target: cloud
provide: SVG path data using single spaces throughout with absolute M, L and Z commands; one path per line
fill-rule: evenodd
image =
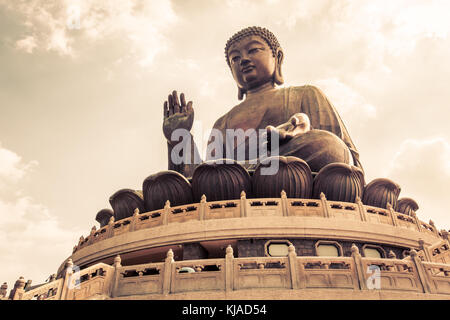
M 21 157 L 14 152 L 0 146 L 0 183 L 2 187 L 0 191 L 0 255 L 2 259 L 2 265 L 0 277 L 1 282 L 7 282 L 10 290 L 19 276 L 23 276 L 27 279 L 32 279 L 34 284 L 42 283 L 50 274 L 55 272 L 61 262 L 71 254 L 70 250 L 75 244 L 80 231 L 63 228 L 56 217 L 51 214 L 46 206 L 38 203 L 30 197 L 22 195 L 20 183 L 29 171 L 37 165 L 36 160 L 25 164 Z M 13 196 L 9 195 L 12 190 Z
M 436 224 L 439 229 L 449 229 L 448 204 L 448 186 L 450 182 L 450 145 L 448 141 L 441 137 L 432 137 L 434 138 L 414 139 L 408 139 L 403 141 L 388 168 L 385 175 L 400 184 L 402 188 L 400 197 L 410 197 L 416 200 L 420 207 L 417 213 L 422 220 L 427 221 L 431 218 Z
M 28 53 L 32 53 L 33 51 L 37 46 L 36 39 L 32 36 L 28 36 L 16 42 L 16 48 L 20 50 L 22 50 Z
M 413 54 L 417 47 L 423 39 L 447 38 L 449 30 L 446 14 L 450 9 L 450 2 L 438 0 L 425 2 L 420 0 L 405 0 L 391 1 L 387 0 L 369 1 L 339 1 L 325 0 L 323 1 L 297 1 L 294 6 L 291 1 L 282 5 L 289 9 L 281 11 L 285 16 L 278 18 L 279 12 L 274 12 L 276 24 L 282 26 L 285 33 L 298 33 L 298 53 L 302 50 L 313 50 L 317 57 L 313 65 L 318 66 L 336 65 L 334 71 L 339 67 L 360 85 L 373 86 L 373 79 L 377 76 L 389 76 L 395 66 L 390 63 L 392 57 L 403 57 Z
M 32 0 L 34 1 L 2 3 L 9 9 L 24 16 L 24 24 L 33 37 L 27 35 L 24 39 L 16 41 L 16 48 L 32 54 L 34 49 L 44 50 L 57 53 L 62 56 L 69 56 L 76 57 L 84 49 L 108 39 L 119 39 L 128 41 L 128 50 L 127 54 L 135 59 L 138 65 L 146 67 L 151 65 L 155 56 L 167 49 L 168 44 L 164 36 L 164 32 L 174 25 L 177 19 L 169 0 L 161 1 L 131 1 L 89 0 L 82 1 L 66 0 L 52 3 L 42 0 Z
M 23 1 L 5 2 L 0 4 L 10 10 L 15 14 L 20 14 L 23 18 L 23 24 L 32 36 L 28 35 L 23 39 L 16 41 L 16 48 L 31 54 L 35 49 L 54 51 L 62 55 L 73 55 L 70 38 L 66 32 L 65 20 L 67 19 L 65 14 L 62 14 L 64 5 L 60 7 L 58 4 L 40 0 L 32 0 L 28 1 Z M 30 45 L 33 49 L 30 52 Z
M 365 98 L 362 95 L 349 85 L 336 78 L 329 78 L 315 81 L 318 87 L 320 87 L 333 103 L 343 117 L 355 122 L 355 124 L 376 117 L 376 112 L 377 110 L 375 106 L 367 102 Z
M 15 183 L 19 181 L 28 171 L 38 164 L 36 161 L 32 161 L 26 164 L 22 163 L 22 158 L 14 152 L 2 147 L 0 142 L 0 190 L 8 184 Z

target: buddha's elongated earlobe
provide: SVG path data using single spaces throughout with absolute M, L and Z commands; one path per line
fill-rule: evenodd
M 246 90 L 243 88 L 238 87 L 238 99 L 241 100 L 242 100 L 245 94 L 246 94 Z
M 281 70 L 282 63 L 284 58 L 284 54 L 280 47 L 277 51 L 276 58 L 276 62 L 274 76 L 274 80 L 275 84 L 280 85 L 284 83 L 284 81 Z

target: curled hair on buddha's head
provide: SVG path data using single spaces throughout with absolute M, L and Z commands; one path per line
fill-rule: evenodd
M 225 48 L 225 55 L 227 63 L 231 68 L 229 60 L 228 51 L 231 45 L 246 37 L 254 35 L 260 36 L 261 38 L 265 40 L 271 49 L 274 57 L 276 56 L 277 49 L 280 48 L 280 44 L 275 36 L 272 32 L 265 28 L 256 26 L 248 27 L 241 30 L 234 34 L 227 42 Z
M 272 32 L 265 28 L 256 26 L 252 26 L 243 29 L 234 34 L 227 42 L 225 48 L 225 55 L 228 66 L 231 68 L 228 53 L 229 48 L 235 43 L 246 37 L 255 35 L 260 37 L 267 43 L 271 50 L 273 56 L 276 60 L 276 65 L 274 77 L 274 82 L 279 85 L 283 84 L 284 82 L 281 72 L 281 64 L 284 57 L 283 52 L 279 43 L 276 37 Z M 238 95 L 239 100 L 241 100 L 246 92 L 244 88 L 239 88 Z

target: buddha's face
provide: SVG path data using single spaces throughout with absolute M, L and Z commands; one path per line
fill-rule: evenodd
M 253 35 L 244 38 L 239 41 L 232 44 L 228 50 L 228 56 L 233 76 L 239 87 L 248 90 L 257 88 L 269 82 L 273 82 L 273 77 L 276 65 L 271 49 L 264 39 L 257 35 Z

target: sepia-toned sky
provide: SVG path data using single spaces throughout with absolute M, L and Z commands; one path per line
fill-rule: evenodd
M 175 88 L 194 103 L 196 125 L 207 134 L 215 121 L 237 103 L 237 89 L 224 58 L 224 46 L 230 36 L 244 27 L 255 25 L 267 27 L 276 35 L 285 53 L 283 72 L 286 86 L 310 84 L 321 88 L 338 110 L 360 154 L 367 182 L 380 177 L 390 178 L 402 186 L 400 197 L 411 197 L 419 203 L 418 218 L 427 222 L 432 219 L 439 229 L 450 229 L 448 193 L 450 178 L 450 37 L 450 2 L 446 0 L 352 0 L 164 0 L 153 1 L 135 0 L 0 0 L 0 283 L 7 281 L 10 289 L 19 275 L 41 284 L 70 255 L 80 236 L 89 234 L 91 227 L 99 224 L 93 219 L 100 209 L 109 207 L 108 197 L 121 188 L 141 189 L 143 180 L 151 174 L 167 168 L 167 150 L 162 131 L 162 106 L 169 93 Z

